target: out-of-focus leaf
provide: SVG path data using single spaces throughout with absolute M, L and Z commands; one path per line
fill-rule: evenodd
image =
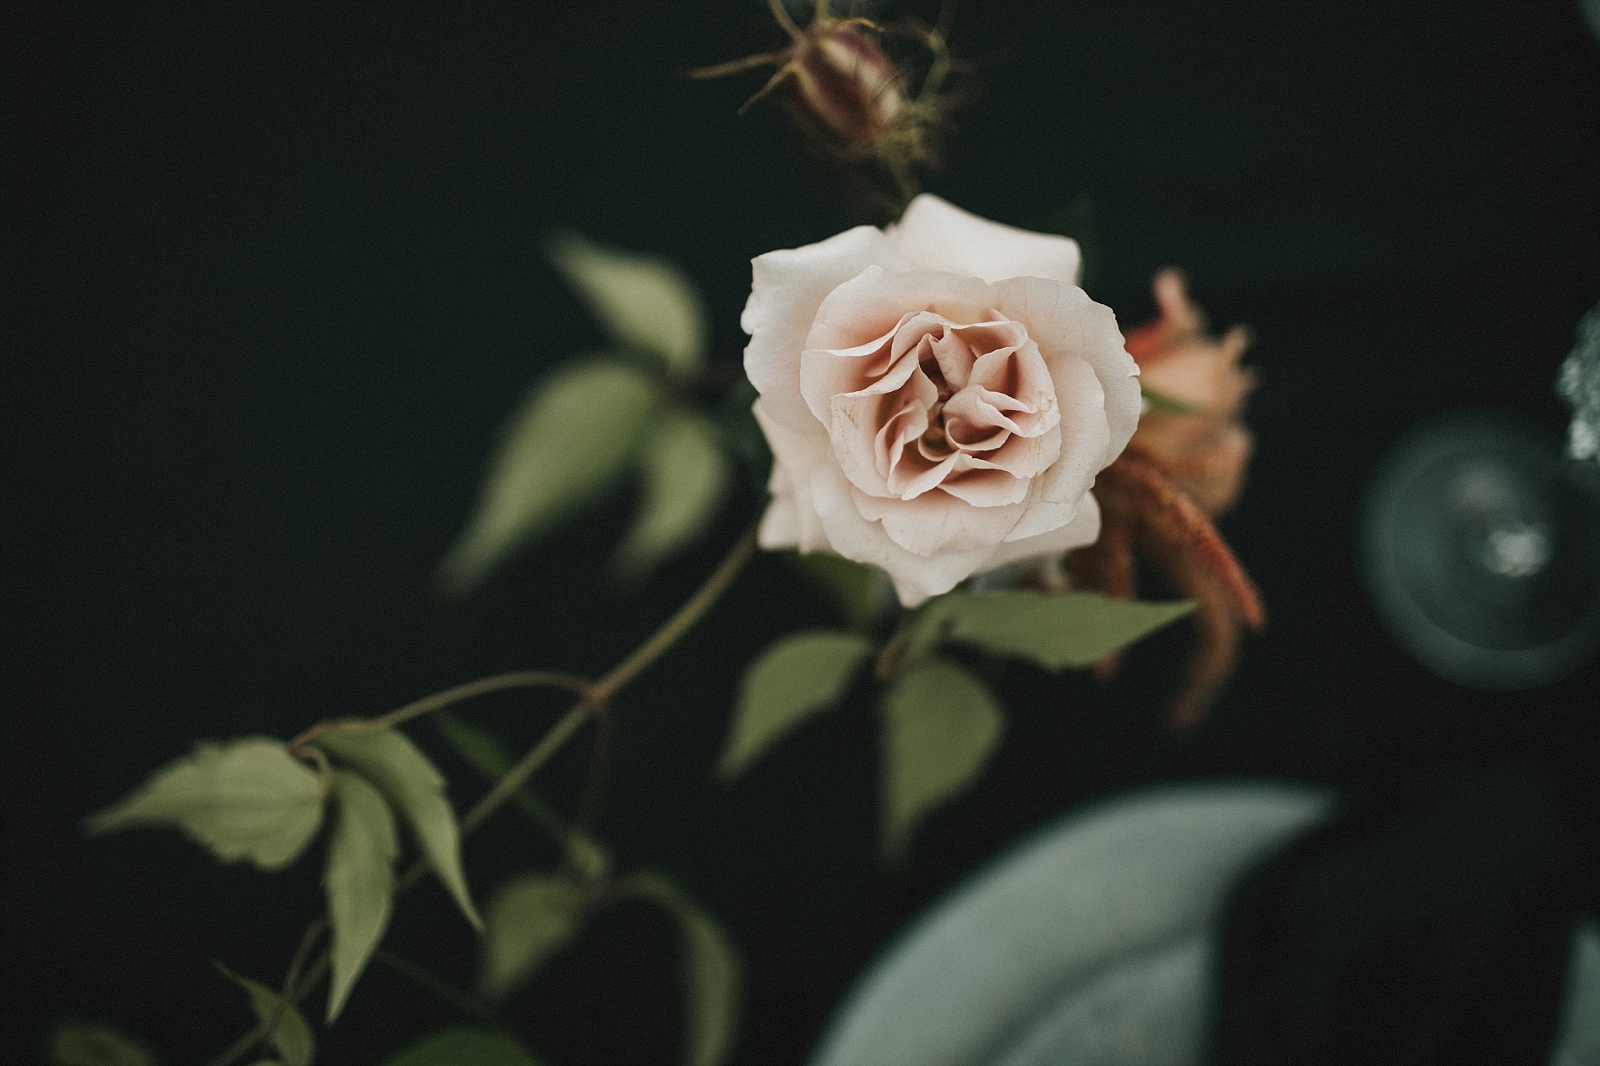
M 87 818 L 84 826 L 92 836 L 140 825 L 175 825 L 226 863 L 247 860 L 265 870 L 280 870 L 294 861 L 316 833 L 323 816 L 323 789 L 318 774 L 289 755 L 286 744 L 272 738 L 252 737 L 223 743 L 200 741 L 191 755 L 177 759 L 154 773 L 145 784 L 112 806 Z
M 759 494 L 764 488 L 769 478 L 772 456 L 764 434 L 752 411 L 752 405 L 759 394 L 748 379 L 742 379 L 728 390 L 712 410 L 712 417 L 721 432 L 722 440 L 729 451 L 738 459 L 752 490 Z
M 860 666 L 873 651 L 869 639 L 854 633 L 816 631 L 791 634 L 772 644 L 749 665 L 743 677 L 727 743 L 715 771 L 723 781 L 733 780 L 783 737 L 808 718 L 832 706 L 842 697 Z
M 815 552 L 804 555 L 790 552 L 784 555 L 806 579 L 840 611 L 846 624 L 855 629 L 864 631 L 870 628 L 891 588 L 882 572 L 871 566 L 855 562 L 829 552 Z
M 638 512 L 632 526 L 611 560 L 612 575 L 624 585 L 641 581 L 661 563 L 700 536 L 714 520 L 727 492 L 730 479 L 729 463 L 718 440 L 715 427 L 701 415 L 665 411 L 652 428 L 637 455 L 642 490 Z
M 1003 710 L 984 685 L 964 669 L 943 660 L 931 659 L 898 677 L 888 688 L 881 701 L 883 764 L 882 770 L 883 846 L 885 861 L 894 862 L 904 857 L 919 822 L 934 808 L 970 786 L 994 750 L 1004 730 Z
M 737 1038 L 742 1008 L 743 970 L 738 951 L 717 921 L 671 880 L 657 874 L 647 872 L 630 875 L 624 883 L 638 895 L 655 903 L 674 917 L 680 933 L 680 968 L 685 1008 L 684 1066 L 720 1066 L 730 1058 Z
M 549 957 L 571 942 L 581 927 L 581 891 L 571 880 L 549 875 L 531 874 L 512 879 L 498 889 L 487 905 L 480 988 L 486 998 L 501 1000 L 533 976 Z
M 470 898 L 461 864 L 459 831 L 453 810 L 445 796 L 445 779 L 425 756 L 404 734 L 394 728 L 367 734 L 342 733 L 335 729 L 318 736 L 317 744 L 356 769 L 378 787 L 410 825 L 427 860 L 473 926 L 481 930 L 482 922 Z
M 669 370 L 681 372 L 697 368 L 703 363 L 706 346 L 705 314 L 699 293 L 687 276 L 675 265 L 660 258 L 617 250 L 593 242 L 569 231 L 555 236 L 546 244 L 548 257 L 588 305 L 601 324 L 618 343 L 659 356 Z
M 109 1025 L 93 1022 L 71 1021 L 58 1024 L 52 1032 L 50 1043 L 50 1061 L 53 1066 L 158 1066 L 159 1061 L 155 1054 L 141 1043 Z
M 452 1027 L 429 1034 L 384 1060 L 383 1066 L 540 1066 L 540 1060 L 530 1053 L 517 1038 L 507 1032 L 469 1027 Z
M 1160 603 L 1116 600 L 1088 592 L 1045 593 L 1019 590 L 983 593 L 950 593 L 930 603 L 917 619 L 913 645 L 923 649 L 942 641 L 970 644 L 999 655 L 1025 659 L 1048 670 L 1088 666 L 1194 610 L 1195 601 Z
M 332 938 L 332 976 L 327 1014 L 329 1024 L 336 1019 L 386 929 L 392 907 L 393 867 L 398 848 L 394 819 L 381 793 L 357 773 L 338 769 L 334 773 L 339 812 L 329 846 L 324 880 Z
M 1150 389 L 1141 382 L 1141 397 L 1145 410 L 1152 410 L 1175 414 L 1188 415 L 1201 413 L 1201 409 L 1160 392 Z
M 544 535 L 575 510 L 606 492 L 620 480 L 657 403 L 655 384 L 643 370 L 615 361 L 592 359 L 561 368 L 534 388 L 512 417 L 494 458 L 467 526 L 440 564 L 435 578 L 444 593 L 460 596 L 470 591 L 519 547 Z
M 310 1066 L 315 1054 L 315 1041 L 311 1028 L 294 1004 L 285 1003 L 278 1012 L 276 1026 L 268 1041 L 277 1052 L 283 1066 Z M 218 962 L 218 968 L 224 976 L 238 985 L 246 992 L 259 1023 L 264 1024 L 273 1016 L 279 993 L 256 981 L 238 975 Z

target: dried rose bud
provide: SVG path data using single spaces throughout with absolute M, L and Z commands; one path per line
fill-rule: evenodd
M 859 145 L 877 144 L 909 107 L 902 76 L 877 43 L 849 22 L 836 22 L 830 27 L 821 24 L 821 14 L 808 30 L 797 35 L 789 51 L 792 56 L 780 73 L 789 72 L 788 86 L 795 104 L 808 116 L 842 140 Z
M 1236 325 L 1219 339 L 1209 335 L 1203 313 L 1189 298 L 1183 273 L 1169 268 L 1157 273 L 1152 282 L 1161 317 L 1128 333 L 1125 348 L 1140 366 L 1143 388 L 1188 410 L 1165 410 L 1155 406 L 1143 414 L 1132 445 L 1159 461 L 1173 481 L 1208 515 L 1215 516 L 1229 508 L 1239 496 L 1253 440 L 1239 416 L 1255 377 L 1238 363 L 1251 341 L 1249 330 Z
M 795 24 L 779 0 L 768 0 L 774 16 L 791 40 L 783 49 L 689 72 L 696 78 L 714 78 L 760 66 L 778 66 L 777 72 L 741 109 L 741 113 L 772 92 L 783 89 L 799 126 L 846 159 L 875 159 L 887 169 L 907 201 L 916 192 L 910 165 L 933 161 L 935 131 L 949 102 L 938 95 L 950 65 L 941 31 L 907 29 L 935 58 L 918 94 L 911 94 L 911 81 L 875 39 L 882 29 L 868 19 L 832 17 L 827 0 L 818 0 L 814 17 L 804 29 Z

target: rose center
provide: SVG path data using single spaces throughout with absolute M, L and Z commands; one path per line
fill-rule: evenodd
M 944 458 L 956 450 L 947 433 L 945 414 L 946 396 L 942 395 L 928 412 L 928 427 L 918 440 L 918 450 L 925 459 L 936 461 Z

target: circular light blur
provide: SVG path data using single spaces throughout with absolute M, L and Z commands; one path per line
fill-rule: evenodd
M 1556 680 L 1582 665 L 1600 640 L 1600 496 L 1589 469 L 1564 459 L 1556 445 L 1535 430 L 1501 413 L 1468 411 L 1447 414 L 1415 426 L 1391 447 L 1370 479 L 1362 512 L 1359 547 L 1362 576 L 1379 616 L 1391 636 L 1422 664 L 1445 679 L 1471 687 L 1522 689 Z

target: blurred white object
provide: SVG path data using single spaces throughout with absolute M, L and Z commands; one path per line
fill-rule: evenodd
M 1253 864 L 1332 814 L 1333 797 L 1326 791 L 1277 783 L 1178 785 L 1136 793 L 1071 815 L 1002 858 L 937 904 L 880 957 L 846 998 L 812 1057 L 810 1066 L 1200 1066 L 1206 1053 L 1214 953 L 1227 894 Z M 1588 919 L 1575 928 L 1562 1027 L 1550 1066 L 1600 1066 L 1600 928 Z
M 1286 785 L 1234 784 L 1172 787 L 1135 794 L 1073 815 L 1010 854 L 937 905 L 873 966 L 836 1015 L 811 1061 L 813 1066 L 1042 1066 L 1047 1063 L 1189 1066 L 1200 1061 L 1212 935 L 1227 891 L 1252 862 L 1330 814 L 1333 800 L 1328 792 Z
M 1574 671 L 1592 655 L 1600 636 L 1600 494 L 1594 486 L 1600 469 L 1563 458 L 1555 442 L 1533 427 L 1501 412 L 1461 410 L 1431 418 L 1411 428 L 1391 446 L 1368 480 L 1359 533 L 1361 575 L 1381 621 L 1395 641 L 1432 672 L 1461 685 L 1516 690 L 1552 682 Z
M 1569 426 L 1567 449 L 1569 457 L 1577 460 L 1590 459 L 1600 462 L 1600 303 L 1582 318 L 1577 331 L 1577 343 L 1560 368 L 1557 379 L 1557 392 L 1574 410 Z M 1596 15 L 1596 33 L 1600 35 L 1600 15 Z M 1590 8 L 1600 8 L 1600 0 L 1592 0 Z

